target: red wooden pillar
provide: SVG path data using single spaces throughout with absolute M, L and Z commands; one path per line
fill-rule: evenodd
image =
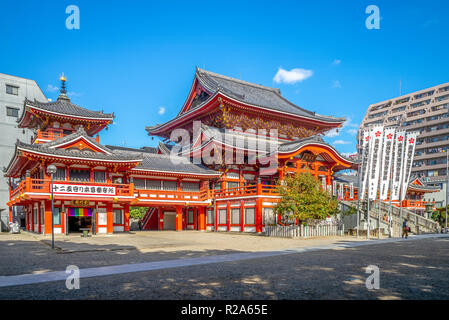
M 180 206 L 176 206 L 176 231 L 182 231 L 183 227 L 183 223 L 182 218 L 183 220 L 182 213 L 182 207 Z
M 158 210 L 158 215 L 159 219 L 158 220 L 159 226 L 159 230 L 163 230 L 163 211 L 162 207 L 159 207 Z
M 28 215 L 28 206 L 26 206 L 24 207 L 25 211 L 25 230 L 28 230 L 29 226 L 28 219 L 29 218 Z
M 214 207 L 215 213 L 215 225 L 214 227 L 215 231 L 218 231 L 218 222 L 219 224 L 218 215 L 218 204 L 216 200 L 215 203 L 215 209 Z
M 240 207 L 240 214 L 241 212 L 240 219 L 240 231 L 243 232 L 244 232 L 244 221 L 245 213 L 244 202 L 245 201 L 241 200 Z
M 227 213 L 227 222 L 226 220 L 227 225 L 227 229 L 228 233 L 230 231 L 231 217 L 230 203 L 231 202 L 227 201 L 227 209 L 226 207 Z
M 201 231 L 207 230 L 206 229 L 206 208 L 204 207 L 200 207 L 196 210 L 198 210 L 199 218 L 198 216 L 199 228 L 197 228 Z
M 41 204 L 39 201 L 37 209 L 38 211 L 38 216 L 37 214 L 38 222 L 38 232 L 41 233 L 41 227 L 42 229 L 41 222 Z
M 35 228 L 34 213 L 34 204 L 29 206 L 31 206 L 31 231 L 35 232 Z
M 45 234 L 51 234 L 52 232 L 51 220 L 52 218 L 51 205 L 51 201 L 46 201 L 45 204 L 44 220 L 45 226 L 44 230 Z
M 129 204 L 125 204 L 124 207 L 124 230 L 125 232 L 129 231 L 130 227 L 129 226 L 129 208 L 130 208 Z
M 194 230 L 197 230 L 198 228 L 198 209 L 194 207 L 193 210 L 194 227 Z
M 256 232 L 260 233 L 261 231 L 262 233 L 262 199 L 258 198 L 256 202 Z
M 11 206 L 9 206 L 9 222 L 12 222 L 13 220 L 13 207 Z
M 113 210 L 112 203 L 107 203 L 106 207 L 107 219 L 107 233 L 109 234 L 113 233 Z

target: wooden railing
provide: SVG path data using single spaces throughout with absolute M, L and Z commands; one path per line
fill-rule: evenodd
M 171 201 L 175 200 L 179 201 L 179 200 L 188 202 L 191 201 L 204 201 L 209 199 L 209 194 L 207 190 L 193 191 L 164 190 L 135 189 L 134 193 L 137 197 L 141 199 L 156 200 L 164 200 Z
M 43 131 L 39 130 L 37 131 L 36 140 L 42 139 L 40 140 L 55 140 L 64 137 L 64 134 L 62 130 L 55 130 Z
M 35 179 L 27 178 L 19 183 L 19 184 L 14 190 L 10 191 L 10 199 L 13 200 L 22 194 L 26 192 L 35 193 L 50 193 L 51 180 L 47 179 Z M 103 183 L 92 182 L 78 181 L 58 181 L 54 180 L 54 184 L 75 185 L 82 185 L 100 187 L 116 187 L 116 196 L 132 196 L 134 192 L 133 191 L 133 184 L 125 184 Z
M 258 184 L 252 185 L 225 189 L 215 190 L 211 190 L 211 196 L 217 198 L 229 198 L 242 196 L 271 195 L 279 195 L 276 191 L 276 186 L 272 185 L 267 185 Z
M 298 225 L 285 226 L 281 226 L 277 225 L 273 226 L 265 226 L 265 235 L 272 237 L 295 238 L 323 237 L 328 236 L 344 236 L 344 227 L 336 224 L 321 224 L 323 225 L 310 226 Z

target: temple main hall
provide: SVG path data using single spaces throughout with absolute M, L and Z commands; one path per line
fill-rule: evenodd
M 29 143 L 17 142 L 14 155 L 4 173 L 9 178 L 10 196 L 10 222 L 19 219 L 13 213 L 13 206 L 21 206 L 25 212 L 25 229 L 31 232 L 48 234 L 52 232 L 51 194 L 53 190 L 53 232 L 61 234 L 75 233 L 87 228 L 95 235 L 130 231 L 130 207 L 146 207 L 146 213 L 142 223 L 145 230 L 196 230 L 254 232 L 263 232 L 265 225 L 275 223 L 277 218 L 273 208 L 279 199 L 274 186 L 287 175 L 310 171 L 319 180 L 325 189 L 340 199 L 351 200 L 357 199 L 357 183 L 335 174 L 344 170 L 357 168 L 356 160 L 342 155 L 335 148 L 324 141 L 322 136 L 330 130 L 341 127 L 346 119 L 321 115 L 298 106 L 283 97 L 279 89 L 262 86 L 197 68 L 190 91 L 177 116 L 165 123 L 148 126 L 146 130 L 149 135 L 162 139 L 157 147 L 131 148 L 101 144 L 99 133 L 114 121 L 115 114 L 95 111 L 74 104 L 67 94 L 65 77 L 61 77 L 61 93 L 55 102 L 24 101 L 24 110 L 18 121 L 18 127 L 31 129 L 35 136 Z M 415 181 L 412 191 L 417 194 L 429 191 Z M 52 181 L 46 169 L 53 164 L 57 169 Z

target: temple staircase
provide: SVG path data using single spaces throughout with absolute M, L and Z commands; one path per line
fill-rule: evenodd
M 434 233 L 438 232 L 438 223 L 430 219 L 425 218 L 411 211 L 404 208 L 401 209 L 393 205 L 391 207 L 393 236 L 400 235 L 402 228 L 402 223 L 403 219 L 407 219 L 411 232 L 415 234 L 430 233 Z M 383 218 L 386 213 L 388 217 L 390 208 L 389 203 L 381 202 L 380 205 L 376 202 L 375 206 L 370 209 L 370 220 L 371 230 L 373 227 L 378 228 L 378 221 L 380 215 L 380 228 L 384 230 L 384 234 L 388 234 L 388 222 L 384 221 Z M 365 220 L 367 208 L 367 201 L 360 201 L 361 220 Z M 350 207 L 357 208 L 357 202 L 353 201 L 341 201 L 342 209 L 344 210 Z
M 154 223 L 155 225 L 154 221 L 155 217 L 157 220 L 157 208 L 151 207 L 152 208 L 148 208 L 147 212 L 146 212 L 142 221 L 142 229 L 145 230 L 154 230 L 155 228 Z M 157 222 L 156 224 L 156 231 L 157 229 Z

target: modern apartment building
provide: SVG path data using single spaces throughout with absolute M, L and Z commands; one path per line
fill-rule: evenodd
M 418 137 L 415 152 L 415 156 L 412 171 L 412 175 L 419 176 L 430 185 L 438 185 L 441 189 L 445 190 L 446 174 L 446 155 L 445 151 L 449 150 L 449 82 L 436 86 L 394 98 L 370 105 L 363 119 L 360 130 L 376 124 L 382 124 L 386 126 L 400 126 L 404 128 L 408 131 L 417 131 L 420 133 Z M 444 200 L 443 191 L 442 196 Z
M 31 100 L 35 99 L 42 102 L 47 102 L 47 98 L 34 80 L 27 79 L 15 76 L 0 73 L 0 165 L 0 169 L 7 166 L 13 154 L 17 139 L 24 142 L 29 143 L 33 134 L 27 129 L 19 129 L 17 126 L 17 120 L 21 115 L 25 98 Z M 8 221 L 8 207 L 6 204 L 9 200 L 9 191 L 7 180 L 3 175 L 3 171 L 0 170 L 0 227 L 2 231 L 6 229 Z

